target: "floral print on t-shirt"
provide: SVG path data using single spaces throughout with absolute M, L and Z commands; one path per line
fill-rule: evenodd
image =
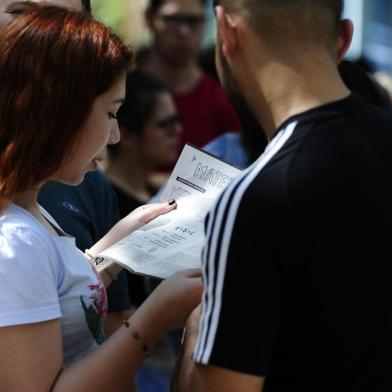
M 104 327 L 104 323 L 107 312 L 107 297 L 105 288 L 100 278 L 98 278 L 97 284 L 89 285 L 90 295 L 86 297 L 81 296 L 80 298 L 81 302 L 85 315 L 88 326 L 91 333 L 95 340 L 99 345 L 103 343 L 105 339 Z

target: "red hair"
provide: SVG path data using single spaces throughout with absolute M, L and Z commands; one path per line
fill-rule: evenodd
M 108 90 L 118 77 L 129 69 L 132 59 L 132 51 L 107 27 L 82 13 L 70 11 L 60 7 L 23 3 L 24 11 L 8 24 L 0 34 L 0 211 L 18 194 L 46 180 L 58 170 L 72 151 L 80 136 L 82 128 L 90 113 L 95 98 Z

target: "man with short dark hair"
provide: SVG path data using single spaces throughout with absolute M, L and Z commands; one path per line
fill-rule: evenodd
M 243 98 L 255 114 L 269 142 L 265 152 L 227 188 L 207 217 L 206 226 L 206 242 L 203 254 L 203 274 L 205 287 L 199 322 L 197 312 L 189 321 L 185 336 L 183 354 L 174 383 L 178 391 L 191 392 L 204 391 L 213 392 L 299 391 L 304 392 L 368 391 L 391 391 L 392 312 L 390 304 L 390 281 L 392 266 L 388 257 L 392 216 L 392 131 L 392 114 L 367 104 L 349 91 L 340 78 L 336 65 L 348 48 L 352 34 L 352 23 L 340 20 L 343 2 L 338 0 L 220 0 L 215 7 L 218 34 L 217 65 L 220 78 L 226 89 Z

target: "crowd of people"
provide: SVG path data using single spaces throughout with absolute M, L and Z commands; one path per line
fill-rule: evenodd
M 344 0 L 215 0 L 214 7 L 217 32 L 214 63 L 198 61 L 205 17 L 206 0 L 150 0 L 145 17 L 152 34 L 151 46 L 134 52 L 109 28 L 93 18 L 90 0 L 48 0 L 22 1 L 0 0 L 0 353 L 0 391 L 143 391 L 135 380 L 146 359 L 168 335 L 179 350 L 171 377 L 171 389 L 176 392 L 345 391 L 391 391 L 392 318 L 389 303 L 388 227 L 392 217 L 392 157 L 392 104 L 388 91 L 360 67 L 344 59 L 355 29 L 351 21 L 342 17 Z M 224 191 L 205 218 L 205 239 L 200 269 L 182 270 L 161 282 L 134 275 L 113 263 L 98 271 L 94 261 L 101 252 L 150 221 L 177 208 L 175 200 L 164 203 L 150 202 L 159 189 L 152 176 L 171 169 L 185 143 L 190 143 L 244 169 Z

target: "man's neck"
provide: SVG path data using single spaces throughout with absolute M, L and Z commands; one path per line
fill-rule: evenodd
M 288 119 L 293 116 L 328 103 L 342 99 L 348 96 L 350 92 L 344 84 L 339 75 L 336 65 L 331 61 L 318 62 L 304 58 L 301 64 L 297 63 L 288 67 L 283 63 L 271 63 L 257 73 L 254 80 L 248 80 L 247 101 L 253 103 L 252 108 L 255 114 L 266 133 L 268 140 L 275 134 L 277 128 Z
M 151 53 L 147 62 L 144 70 L 158 77 L 162 80 L 166 82 L 175 94 L 183 94 L 193 89 L 199 82 L 202 76 L 202 71 L 196 62 L 190 62 L 180 67 L 174 67 L 162 59 L 159 55 L 156 50 L 152 49 Z

